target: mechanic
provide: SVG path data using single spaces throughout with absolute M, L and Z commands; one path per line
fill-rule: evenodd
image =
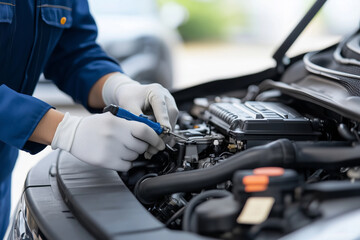
M 45 77 L 54 81 L 61 90 L 72 96 L 74 100 L 81 103 L 91 112 L 100 112 L 102 108 L 109 104 L 116 104 L 136 114 L 151 112 L 160 124 L 171 129 L 175 124 L 178 112 L 174 99 L 166 89 L 157 84 L 142 85 L 126 76 L 116 62 L 105 54 L 95 42 L 97 30 L 94 20 L 89 12 L 87 0 L 0 0 L 0 149 L 0 239 L 2 239 L 9 221 L 10 207 L 11 174 L 17 158 L 19 149 L 35 154 L 42 150 L 48 144 L 54 149 L 61 149 L 90 164 L 120 171 L 126 171 L 130 169 L 133 161 L 141 154 L 145 153 L 146 158 L 165 148 L 165 142 L 151 128 L 142 123 L 118 118 L 109 113 L 97 114 L 82 118 L 61 113 L 48 104 L 31 96 L 41 73 L 44 72 Z

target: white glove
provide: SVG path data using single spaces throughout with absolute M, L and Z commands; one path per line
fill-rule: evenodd
M 162 125 L 171 129 L 175 126 L 178 115 L 178 110 L 174 99 L 171 95 L 168 90 L 163 87 L 159 84 L 152 84 L 142 85 L 123 74 L 117 73 L 109 77 L 105 83 L 102 92 L 103 99 L 106 105 L 115 104 L 137 115 L 153 113 L 157 121 Z
M 155 117 L 157 122 L 171 130 L 174 128 L 179 112 L 174 99 L 168 90 L 163 87 L 159 84 L 154 84 L 142 85 L 125 75 L 120 73 L 116 73 L 109 77 L 104 84 L 102 92 L 103 99 L 106 105 L 115 104 L 131 112 L 136 115 L 144 114 L 146 115 L 153 114 Z M 145 154 L 145 158 L 150 158 L 156 151 L 151 145 Z M 167 143 L 171 141 L 171 137 L 167 137 L 163 139 Z
M 59 148 L 68 152 L 79 159 L 90 164 L 119 171 L 128 171 L 132 166 L 132 161 L 136 159 L 141 154 L 151 147 L 154 151 L 154 153 L 165 148 L 164 143 L 154 130 L 142 123 L 134 121 L 129 121 L 113 116 L 111 113 L 97 114 L 82 118 L 71 116 L 67 112 L 64 118 L 58 126 L 51 144 L 52 149 Z

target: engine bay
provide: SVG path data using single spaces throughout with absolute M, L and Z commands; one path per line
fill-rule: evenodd
M 170 229 L 187 231 L 218 239 L 277 239 L 320 220 L 331 218 L 345 212 L 360 208 L 360 202 L 355 200 L 360 198 L 360 169 L 358 165 L 360 148 L 358 123 L 321 106 L 282 95 L 274 98 L 272 93 L 268 99 L 246 101 L 240 98 L 226 97 L 195 98 L 191 110 L 181 112 L 175 132 L 182 138 L 174 138 L 175 143 L 156 155 L 150 160 L 139 160 L 131 171 L 119 175 L 147 210 Z
M 336 45 L 316 53 L 311 53 L 310 58 L 318 64 L 307 69 L 306 55 L 292 58 L 282 73 L 277 67 L 249 75 L 214 81 L 172 93 L 180 110 L 176 126 L 172 130 L 175 135 L 168 143 L 165 149 L 147 159 L 142 155 L 132 163 L 132 167 L 127 173 L 98 168 L 78 161 L 69 154 L 60 152 L 57 162 L 57 182 L 63 199 L 82 224 L 98 239 L 112 239 L 117 236 L 122 239 L 126 235 L 133 239 L 222 239 L 226 240 L 279 239 L 357 239 L 360 235 L 358 224 L 360 217 L 360 139 L 359 134 L 360 110 L 360 95 L 356 93 L 359 88 L 356 72 L 359 68 L 355 66 L 351 68 L 338 64 L 332 54 L 337 49 Z
M 359 43 L 360 30 L 339 43 L 320 51 L 308 53 L 291 58 L 285 57 L 287 51 L 325 1 L 317 1 L 274 54 L 277 67 L 250 75 L 215 81 L 173 93 L 181 110 L 174 132 L 179 135 L 165 150 L 155 155 L 149 160 L 139 158 L 128 173 L 120 173 L 120 177 L 146 209 L 169 229 L 189 232 L 214 239 L 344 239 L 344 233 L 349 233 L 345 239 L 354 239 L 360 235 L 355 225 L 357 212 L 360 207 L 360 127 Z M 355 218 L 346 218 L 345 213 Z

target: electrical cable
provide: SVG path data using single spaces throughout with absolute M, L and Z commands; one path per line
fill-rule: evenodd
M 175 214 L 166 221 L 165 225 L 168 227 L 171 223 L 171 222 L 175 221 L 175 220 L 183 215 L 185 209 L 185 205 L 184 207 L 180 208 Z

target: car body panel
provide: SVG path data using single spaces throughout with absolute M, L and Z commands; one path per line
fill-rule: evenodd
M 62 151 L 54 151 L 31 169 L 26 180 L 23 194 L 25 210 L 19 212 L 27 212 L 26 217 L 33 233 L 34 239 L 42 237 L 48 239 L 166 239 L 179 239 L 199 240 L 207 238 L 184 232 L 169 230 L 143 207 L 122 181 L 116 171 L 98 168 L 87 164 Z M 14 239 L 14 235 L 9 234 L 9 239 Z M 10 229 L 15 229 L 13 225 Z

